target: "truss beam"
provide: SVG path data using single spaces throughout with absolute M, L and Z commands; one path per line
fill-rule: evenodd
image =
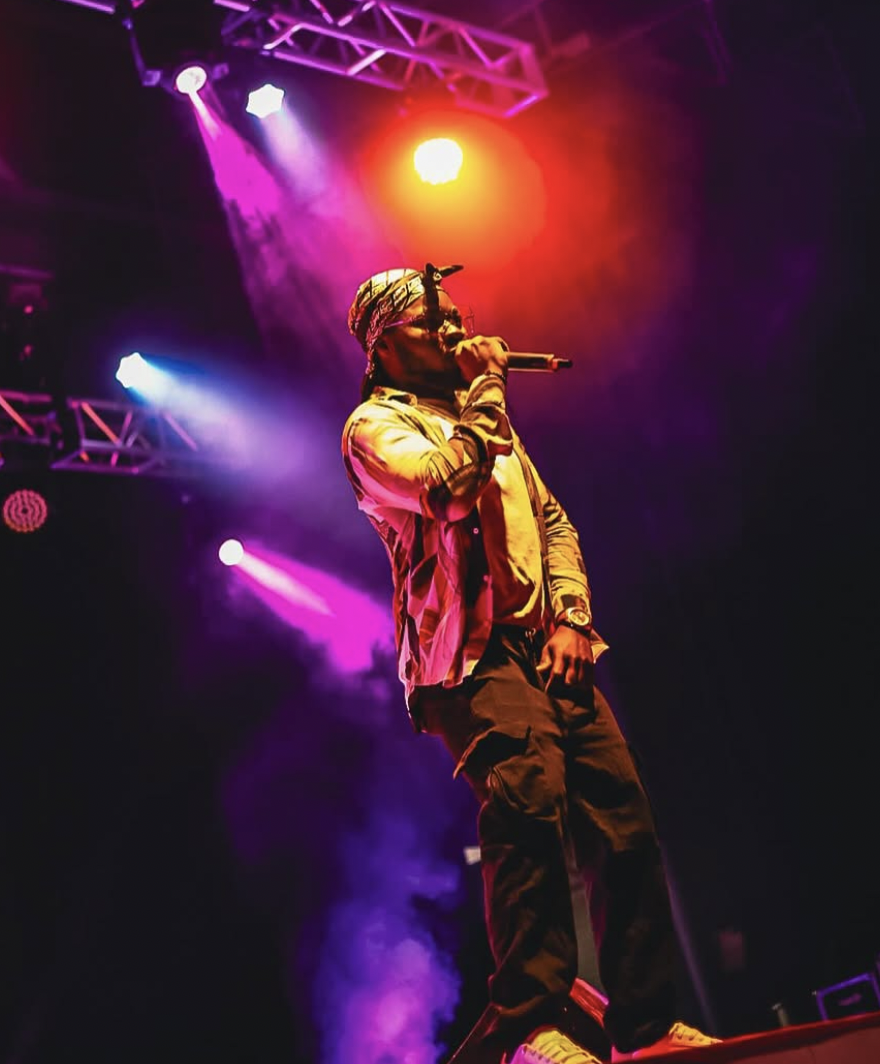
M 392 0 L 212 0 L 216 6 L 228 10 L 221 32 L 225 45 L 250 50 L 279 61 L 300 65 L 398 92 L 410 92 L 443 86 L 461 108 L 507 119 L 549 95 L 534 45 L 516 37 Z M 61 0 L 112 14 L 116 9 L 112 0 Z
M 103 399 L 67 398 L 60 402 L 46 394 L 0 391 L 0 466 L 14 454 L 20 457 L 25 452 L 36 458 L 42 457 L 50 469 L 132 476 L 195 478 L 212 470 L 233 469 L 238 466 L 233 457 L 201 441 L 180 419 L 167 411 L 152 407 Z

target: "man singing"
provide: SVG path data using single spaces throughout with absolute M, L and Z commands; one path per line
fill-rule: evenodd
M 602 1020 L 614 1061 L 646 1057 L 716 1041 L 676 1020 L 673 979 L 675 941 L 666 881 L 649 802 L 611 709 L 593 682 L 594 661 L 607 647 L 593 627 L 589 585 L 576 531 L 537 473 L 512 427 L 505 408 L 509 347 L 498 336 L 469 336 L 442 280 L 462 267 L 394 269 L 374 275 L 359 287 L 349 313 L 349 327 L 368 357 L 362 400 L 343 429 L 343 457 L 358 502 L 385 544 L 392 566 L 399 671 L 414 728 L 440 737 L 479 800 L 478 828 L 488 935 L 495 963 L 486 1009 L 454 1058 L 455 1064 L 598 1064 L 599 1056 L 570 1037 L 577 1031 L 570 994 L 577 975 L 577 947 L 568 872 L 568 846 L 584 876 L 607 1003 Z

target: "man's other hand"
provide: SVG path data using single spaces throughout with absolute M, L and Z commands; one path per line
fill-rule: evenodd
M 592 645 L 587 635 L 566 625 L 559 625 L 545 644 L 537 668 L 545 682 L 544 689 L 548 691 L 557 679 L 569 687 L 592 688 L 592 673 L 594 662 Z

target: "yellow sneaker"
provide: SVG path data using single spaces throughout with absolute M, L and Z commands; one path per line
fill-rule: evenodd
M 556 1028 L 549 1028 L 541 1031 L 532 1036 L 528 1043 L 520 1045 L 510 1060 L 505 1060 L 504 1064 L 603 1064 L 600 1058 L 574 1042 Z
M 622 1053 L 616 1050 L 612 1050 L 612 1062 L 643 1059 L 662 1055 L 684 1049 L 705 1046 L 718 1043 L 719 1039 L 709 1036 L 694 1028 L 681 1022 L 676 1022 L 662 1038 L 652 1044 L 629 1053 Z

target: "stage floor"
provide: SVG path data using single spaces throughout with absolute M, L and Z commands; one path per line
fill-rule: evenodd
M 684 1050 L 669 1054 L 656 1060 L 687 1060 L 692 1064 L 880 1064 L 880 1012 L 864 1015 L 776 1029 L 766 1032 L 729 1039 L 712 1046 Z

